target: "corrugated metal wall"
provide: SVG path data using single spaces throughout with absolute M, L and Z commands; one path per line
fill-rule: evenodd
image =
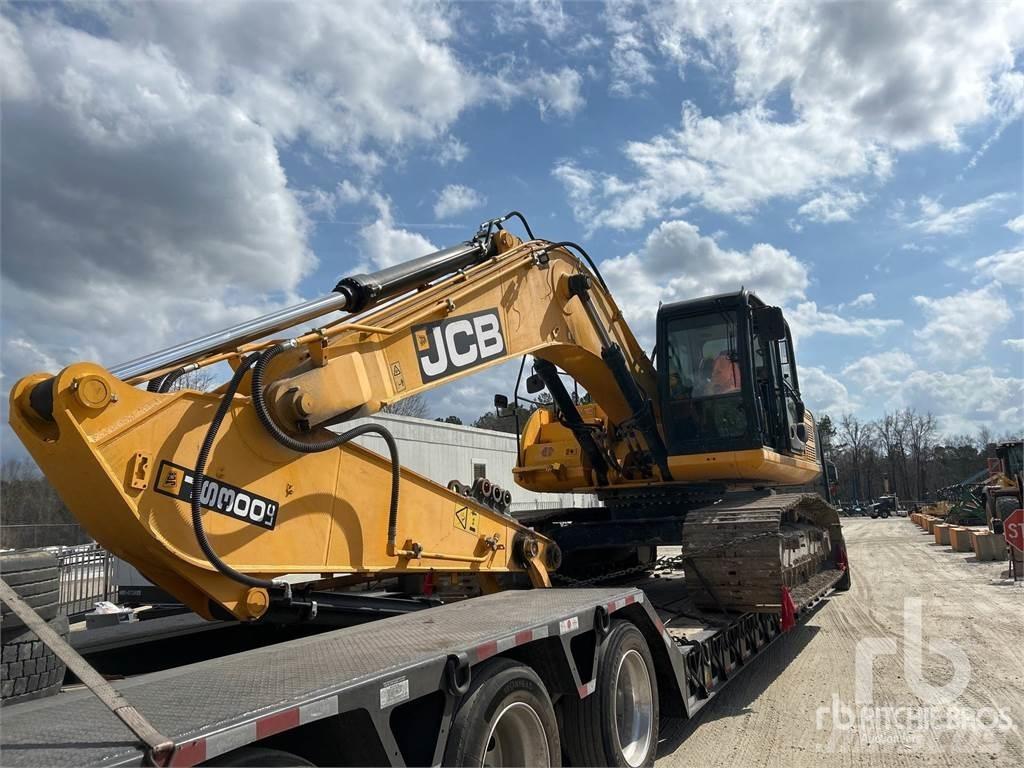
M 531 492 L 516 485 L 512 473 L 516 460 L 516 439 L 514 435 L 469 427 L 409 417 L 380 413 L 368 419 L 345 422 L 345 429 L 367 421 L 378 422 L 392 432 L 398 444 L 400 461 L 405 466 L 443 485 L 454 479 L 464 483 L 473 483 L 475 463 L 485 464 L 485 476 L 513 493 L 513 511 L 559 507 L 585 507 L 598 505 L 596 498 L 589 494 L 548 494 Z M 387 454 L 383 440 L 373 434 L 356 438 L 361 444 L 379 453 Z

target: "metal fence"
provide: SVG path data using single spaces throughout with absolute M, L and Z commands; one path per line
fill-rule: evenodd
M 63 612 L 74 619 L 92 609 L 97 601 L 116 599 L 117 588 L 113 578 L 114 560 L 110 553 L 95 543 L 79 546 L 62 548 L 55 553 L 58 560 L 60 582 L 59 599 Z

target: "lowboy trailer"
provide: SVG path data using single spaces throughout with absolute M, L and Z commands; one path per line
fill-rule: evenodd
M 157 756 L 87 689 L 66 691 L 56 696 L 4 707 L 0 760 L 5 766 L 238 765 L 420 765 L 557 764 L 652 765 L 656 753 L 659 717 L 692 718 L 735 676 L 781 635 L 784 619 L 773 613 L 719 614 L 699 610 L 689 599 L 682 570 L 667 569 L 615 586 L 506 591 L 300 638 L 116 682 L 113 687 L 175 746 Z M 798 600 L 804 618 L 832 589 L 827 586 Z M 205 642 L 202 634 L 180 642 Z

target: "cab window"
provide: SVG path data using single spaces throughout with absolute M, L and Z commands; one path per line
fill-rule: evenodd
M 746 431 L 746 420 L 741 389 L 742 380 L 737 337 L 735 311 L 681 318 L 669 321 L 667 328 L 667 349 L 669 410 L 668 427 L 675 441 L 701 441 L 742 436 Z

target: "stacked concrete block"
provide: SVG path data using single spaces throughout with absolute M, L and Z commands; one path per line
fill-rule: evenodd
M 1005 540 L 1002 535 L 995 534 L 985 528 L 972 531 L 972 544 L 976 556 L 979 561 L 1003 560 L 1007 557 Z
M 972 536 L 971 537 L 972 529 L 962 526 L 951 526 L 949 532 L 950 544 L 953 550 L 957 552 L 969 552 L 973 551 Z

